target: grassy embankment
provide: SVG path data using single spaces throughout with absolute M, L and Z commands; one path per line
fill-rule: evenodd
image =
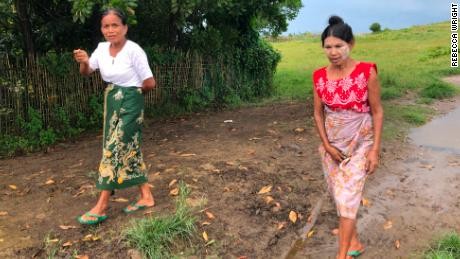
M 382 97 L 386 116 L 384 138 L 392 138 L 398 135 L 403 136 L 406 129 L 410 126 L 423 124 L 435 113 L 430 106 L 433 100 L 454 96 L 458 91 L 454 87 L 442 81 L 442 77 L 453 74 L 459 74 L 460 70 L 450 68 L 450 38 L 449 23 L 445 22 L 422 26 L 418 26 L 406 29 L 356 36 L 356 43 L 351 56 L 357 60 L 377 62 L 382 89 Z M 306 34 L 287 41 L 272 42 L 273 46 L 282 53 L 282 60 L 278 66 L 275 82 L 276 89 L 275 100 L 311 100 L 312 94 L 312 88 L 311 75 L 315 68 L 327 65 L 327 61 L 321 47 L 320 37 L 316 35 Z

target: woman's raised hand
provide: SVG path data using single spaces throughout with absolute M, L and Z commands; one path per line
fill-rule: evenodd
M 73 52 L 74 58 L 78 63 L 88 63 L 89 59 L 89 57 L 86 51 L 84 50 L 79 49 L 75 49 Z

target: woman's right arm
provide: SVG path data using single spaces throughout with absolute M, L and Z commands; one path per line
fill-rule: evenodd
M 79 49 L 73 50 L 74 58 L 80 65 L 80 69 L 79 69 L 81 74 L 87 76 L 89 75 L 94 71 L 90 68 L 89 63 L 89 57 L 86 51 Z
M 330 144 L 329 140 L 328 140 L 325 128 L 324 109 L 324 105 L 318 95 L 317 91 L 313 88 L 314 100 L 314 117 L 317 131 L 319 135 L 325 149 L 332 157 L 335 160 L 339 162 L 343 161 L 346 157 L 345 155 L 336 148 Z

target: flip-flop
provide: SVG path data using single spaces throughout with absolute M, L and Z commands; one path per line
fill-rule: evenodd
M 93 213 L 87 212 L 81 216 L 80 215 L 77 219 L 80 224 L 87 225 L 93 225 L 98 224 L 102 222 L 108 218 L 107 215 L 98 215 Z M 83 216 L 89 217 L 93 217 L 97 219 L 91 220 L 87 220 L 83 219 Z
M 152 207 L 153 206 L 141 205 L 137 204 L 137 202 L 133 202 L 128 206 L 124 208 L 123 209 L 124 212 L 128 214 L 133 213 L 137 211 L 142 210 L 148 207 Z
M 364 250 L 350 250 L 352 251 L 348 251 L 347 254 L 348 256 L 352 256 L 354 258 L 358 257 L 364 253 Z

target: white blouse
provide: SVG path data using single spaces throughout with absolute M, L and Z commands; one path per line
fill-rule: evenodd
M 92 70 L 95 70 L 99 69 L 103 80 L 124 87 L 133 87 L 131 86 L 141 87 L 144 80 L 154 76 L 149 66 L 146 54 L 142 48 L 135 42 L 128 40 L 116 56 L 112 57 L 109 50 L 110 42 L 100 42 L 95 50 L 91 55 L 89 61 L 89 65 Z

